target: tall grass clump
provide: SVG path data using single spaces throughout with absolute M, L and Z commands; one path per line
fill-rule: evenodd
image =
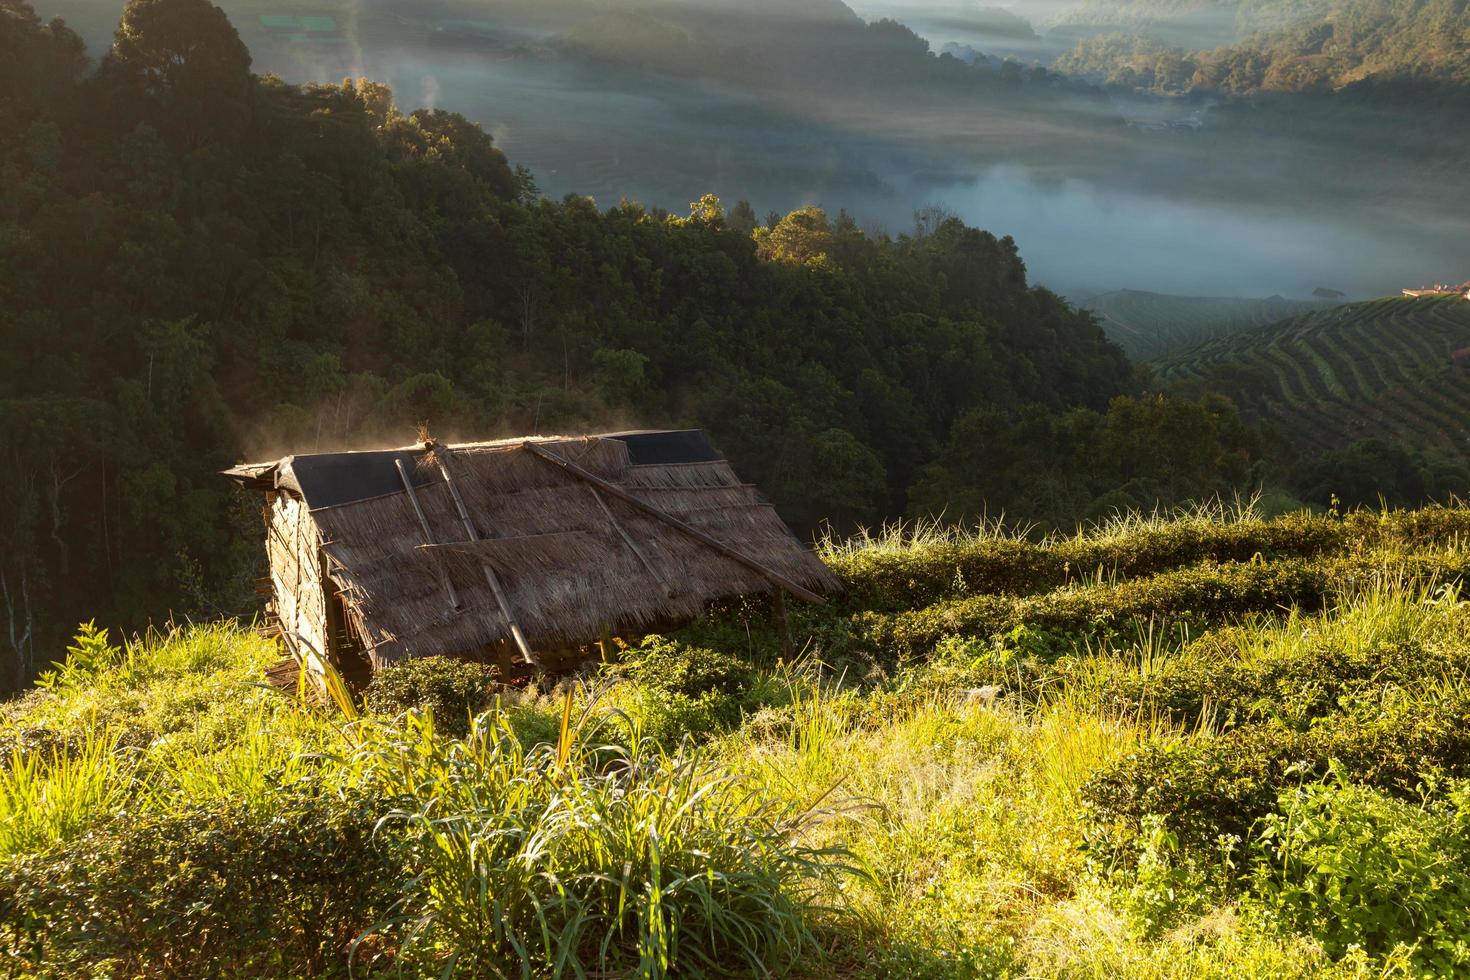
M 128 795 L 131 765 L 117 750 L 115 735 L 89 729 L 75 752 L 54 748 L 47 752 L 24 752 L 15 748 L 0 770 L 0 858 L 37 851 L 69 840 L 84 831 L 94 820 L 118 807 Z
M 407 839 L 414 876 L 392 924 L 403 930 L 403 955 L 451 976 L 713 975 L 767 975 L 817 950 L 812 931 L 817 888 L 841 872 L 841 851 L 807 848 L 794 842 L 814 815 L 772 799 L 695 749 L 662 752 L 649 741 L 634 739 L 631 748 L 599 744 L 590 707 L 575 720 L 568 694 L 558 740 L 526 747 L 499 705 L 474 720 L 464 740 L 446 739 L 436 731 L 432 712 L 409 712 L 396 726 L 364 722 L 356 734 L 359 746 L 345 765 L 352 778 L 390 808 L 383 826 L 395 826 Z

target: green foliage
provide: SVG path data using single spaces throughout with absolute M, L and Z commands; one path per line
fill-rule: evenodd
M 755 673 L 748 663 L 730 654 L 706 648 L 692 647 L 654 635 L 645 638 L 640 646 L 629 652 L 630 659 L 623 669 L 630 678 L 650 688 L 672 694 L 699 695 L 713 692 L 725 695 L 739 695 L 754 682 Z
M 496 670 L 488 665 L 450 657 L 433 656 L 411 658 L 376 671 L 368 687 L 365 700 L 369 711 L 390 717 L 414 709 L 431 712 L 439 729 L 454 736 L 462 735 L 468 730 L 471 717 L 490 706 L 494 701 L 498 687 Z
M 1089 0 L 1068 14 L 1072 23 L 1131 28 L 1135 33 L 1104 33 L 1085 38 L 1057 62 L 1057 69 L 1117 86 L 1171 94 L 1199 93 L 1326 92 L 1369 79 L 1415 78 L 1455 84 L 1470 80 L 1470 65 L 1459 42 L 1468 24 L 1464 6 L 1451 2 L 1404 4 L 1381 0 L 1254 0 L 1197 6 L 1108 0 Z M 1215 43 L 1236 41 L 1221 47 L 1192 52 L 1179 44 L 1195 46 L 1213 35 Z M 1160 35 L 1178 39 L 1173 45 L 1160 39 Z M 1231 30 L 1218 31 L 1232 19 Z
M 409 715 L 402 729 L 365 729 L 349 767 L 362 787 L 395 807 L 389 819 L 406 837 L 414 878 L 400 911 L 412 925 L 402 955 L 449 975 L 580 974 L 584 969 L 651 976 L 774 972 L 817 950 L 808 919 L 811 888 L 837 873 L 837 853 L 791 843 L 807 817 L 785 802 L 769 800 L 701 754 L 662 754 L 649 744 L 636 744 L 629 752 L 596 743 L 596 727 L 588 715 L 565 721 L 556 743 L 524 747 L 502 712 L 480 715 L 462 743 L 436 736 L 429 718 Z
M 1244 562 L 1316 555 L 1405 540 L 1420 533 L 1410 525 L 1435 511 L 1385 513 L 1381 522 L 1366 514 L 1345 522 L 1300 512 L 1267 521 L 1245 512 L 1230 518 L 1210 513 L 1119 525 L 1115 530 L 1106 525 L 1068 537 L 1050 537 L 1039 542 L 998 533 L 954 531 L 917 525 L 910 536 L 900 526 L 891 529 L 881 541 L 861 537 L 845 544 L 828 540 L 822 557 L 842 578 L 852 604 L 871 609 L 911 608 L 970 595 L 1002 593 L 1022 595 L 1095 579 L 1114 580 L 1154 574 L 1202 562 Z M 1428 531 L 1444 537 L 1461 527 L 1470 533 L 1470 516 L 1462 511 L 1440 511 L 1448 516 L 1448 526 Z
M 936 461 L 923 469 L 910 495 L 909 512 L 916 517 L 943 515 L 955 520 L 977 519 L 1003 510 L 1009 519 L 1059 527 L 1085 520 L 1103 520 L 1115 513 L 1171 507 L 1248 490 L 1257 481 L 1262 449 L 1260 434 L 1240 421 L 1232 404 L 1220 397 L 1197 401 L 1161 395 L 1146 398 L 1118 397 L 1102 412 L 1080 407 L 1060 416 L 1028 408 L 1017 413 L 976 408 L 957 419 Z
M 972 598 L 944 601 L 914 612 L 861 614 L 858 621 L 866 630 L 870 643 L 900 652 L 923 653 L 946 635 L 996 637 L 1022 624 L 1084 636 L 1109 636 L 1135 629 L 1138 623 L 1203 625 L 1289 605 L 1315 608 L 1321 604 L 1335 575 L 1351 570 L 1351 563 L 1331 564 L 1289 559 L 1272 563 L 1217 564 L 1209 562 L 1147 577 L 1094 586 L 1077 585 L 1034 596 L 977 595 Z
M 1470 605 L 1461 598 L 1466 510 L 1441 508 L 1263 521 L 1247 513 L 1122 518 L 1075 536 L 1027 543 L 992 525 L 967 535 L 879 536 L 832 552 L 837 563 L 883 583 L 892 621 L 937 611 L 903 608 L 900 568 L 947 595 L 936 608 L 998 602 L 995 629 L 942 632 L 917 661 L 885 647 L 857 657 L 848 635 L 863 603 L 792 612 L 814 643 L 796 662 L 761 666 L 775 649 L 764 599 L 737 600 L 674 638 L 651 637 L 587 688 L 505 690 L 461 740 L 446 735 L 431 712 L 357 718 L 258 685 L 279 650 L 237 626 L 195 627 L 137 638 L 118 652 L 95 630 L 81 630 L 72 677 L 0 708 L 0 972 L 141 975 L 347 972 L 715 975 L 798 972 L 964 977 L 978 974 L 1399 977 L 1461 969 L 1470 741 Z M 1114 566 L 1022 595 L 978 595 L 969 581 L 994 542 L 1019 576 L 1053 575 L 1055 555 L 1103 557 Z M 1129 625 L 1128 615 L 1183 608 L 1191 630 Z M 1284 598 L 1275 585 L 1325 580 L 1325 597 Z
M 96 820 L 110 815 L 125 802 L 133 761 L 119 753 L 115 738 L 88 730 L 79 746 L 52 746 L 47 752 L 14 748 L 0 773 L 0 857 L 31 853 L 68 840 L 83 832 Z
M 1275 322 L 1326 306 L 1323 302 L 1288 300 L 1278 296 L 1265 299 L 1175 296 L 1125 289 L 1089 298 L 1082 306 L 1097 316 L 1108 335 L 1132 358 L 1148 361 L 1185 350 L 1207 340 Z M 1079 42 L 1079 47 L 1109 42 L 1108 37 L 1096 37 Z M 1057 64 L 1065 70 L 1067 62 L 1065 55 Z M 1156 83 L 1140 81 L 1135 84 L 1147 87 Z
M 1221 838 L 1244 840 L 1256 822 L 1273 810 L 1280 790 L 1303 781 L 1324 778 L 1335 763 L 1348 768 L 1360 783 L 1403 796 L 1413 795 L 1423 773 L 1470 777 L 1470 704 L 1462 693 L 1425 704 L 1401 696 L 1380 715 L 1364 719 L 1338 714 L 1323 715 L 1304 731 L 1275 721 L 1247 726 L 1216 736 L 1154 742 L 1098 773 L 1084 792 L 1103 847 L 1133 837 L 1147 814 L 1163 815 L 1183 846 L 1196 850 L 1213 848 Z
M 270 814 L 263 815 L 228 801 L 184 806 L 162 814 L 122 814 L 70 842 L 0 866 L 0 962 L 9 971 L 75 975 L 121 972 L 131 976 L 314 974 L 340 970 L 356 937 L 388 913 L 397 896 L 400 866 L 392 834 L 376 831 L 373 812 L 360 801 L 342 800 L 306 786 L 278 788 Z
M 758 674 L 745 659 L 713 649 L 652 635 L 627 653 L 628 659 L 616 668 L 616 674 L 629 680 L 628 691 L 615 698 L 633 720 L 634 738 L 646 737 L 662 745 L 676 745 L 685 740 L 704 741 L 739 724 L 744 714 L 758 709 L 763 692 Z
M 1178 925 L 1188 917 L 1203 910 L 1211 897 L 1211 889 L 1197 865 L 1195 855 L 1181 851 L 1177 837 L 1158 815 L 1150 814 L 1143 819 L 1135 861 L 1111 875 L 1110 884 L 1119 894 L 1120 904 L 1133 920 L 1138 932 L 1144 936 L 1156 939 L 1165 931 Z
M 1470 799 L 1463 785 L 1453 788 L 1445 801 L 1413 803 L 1344 780 L 1345 770 L 1336 770 L 1335 779 L 1282 792 L 1278 811 L 1263 819 L 1254 845 L 1263 857 L 1252 882 L 1268 907 L 1292 926 L 1314 934 L 1335 958 L 1358 946 L 1377 957 L 1406 945 L 1418 966 L 1439 976 L 1463 973 L 1470 961 L 1470 876 L 1466 862 L 1470 855 Z

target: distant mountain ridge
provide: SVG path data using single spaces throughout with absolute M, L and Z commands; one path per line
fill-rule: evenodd
M 1278 295 L 1262 299 L 1247 298 L 1178 296 L 1131 289 L 1122 289 L 1093 297 L 1081 305 L 1097 316 L 1109 338 L 1118 343 L 1131 358 L 1148 361 L 1174 354 L 1209 340 L 1274 322 L 1332 305 L 1318 300 L 1291 300 Z

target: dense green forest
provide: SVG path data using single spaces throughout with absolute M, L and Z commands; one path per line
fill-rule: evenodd
M 214 474 L 243 456 L 411 441 L 419 421 L 447 439 L 655 424 L 701 424 L 798 529 L 873 522 L 947 504 L 931 492 L 976 465 L 964 441 L 992 425 L 1000 448 L 1016 426 L 1067 415 L 1073 428 L 1138 411 L 1138 378 L 1090 317 L 1028 281 L 1015 242 L 934 215 L 899 238 L 867 237 L 850 218 L 810 208 L 760 223 L 749 207 L 699 200 L 686 216 L 655 213 L 627 201 L 602 211 L 588 199 L 545 200 L 480 129 L 450 111 L 399 112 L 388 89 L 364 80 L 303 88 L 251 73 L 251 57 L 222 12 L 202 0 L 133 0 L 124 11 L 112 51 L 93 63 L 65 24 L 42 22 L 27 3 L 0 3 L 0 291 L 0 453 L 0 600 L 10 684 L 25 679 L 35 649 L 88 615 L 131 625 L 162 616 L 248 611 L 258 545 L 256 515 Z M 1112 470 L 1071 488 L 1065 510 L 971 493 L 963 509 L 1022 507 L 1030 517 L 1061 523 L 1134 478 Z M 1196 497 L 1230 482 L 1214 471 L 1175 492 Z M 1015 480 L 990 484 L 997 493 L 1030 492 Z M 1227 446 L 1232 461 L 1252 451 L 1243 440 Z M 1090 465 L 1063 447 L 1061 466 Z

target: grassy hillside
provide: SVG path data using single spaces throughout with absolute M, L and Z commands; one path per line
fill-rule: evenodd
M 1418 445 L 1438 445 L 1463 454 L 1470 429 L 1470 370 L 1455 363 L 1451 354 L 1470 345 L 1470 304 L 1459 298 L 1431 299 L 1390 298 L 1346 305 L 1300 316 L 1270 326 L 1233 334 L 1161 360 L 1156 366 L 1162 381 L 1215 388 L 1229 395 L 1250 412 L 1278 425 L 1296 446 L 1318 450 L 1372 437 L 1391 438 Z
M 1125 289 L 1102 294 L 1081 304 L 1097 316 L 1109 338 L 1118 343 L 1131 358 L 1147 361 L 1167 356 L 1205 341 L 1329 306 L 1323 302 L 1289 300 L 1277 295 L 1266 299 L 1180 296 Z
M 1077 536 L 1032 543 L 992 528 L 969 535 L 891 534 L 824 549 L 849 590 L 833 607 L 801 610 L 802 656 L 779 664 L 764 603 L 738 603 L 670 638 L 652 638 L 553 690 L 496 691 L 472 666 L 400 668 L 370 689 L 367 709 L 268 690 L 259 683 L 276 650 L 233 624 L 193 627 L 117 645 L 85 629 L 66 668 L 0 713 L 0 963 L 8 974 L 307 975 L 482 975 L 740 975 L 789 970 L 799 976 L 1404 976 L 1461 971 L 1467 964 L 1470 833 L 1470 604 L 1461 598 L 1470 510 L 1438 510 L 1259 519 L 1247 513 L 1121 520 Z

